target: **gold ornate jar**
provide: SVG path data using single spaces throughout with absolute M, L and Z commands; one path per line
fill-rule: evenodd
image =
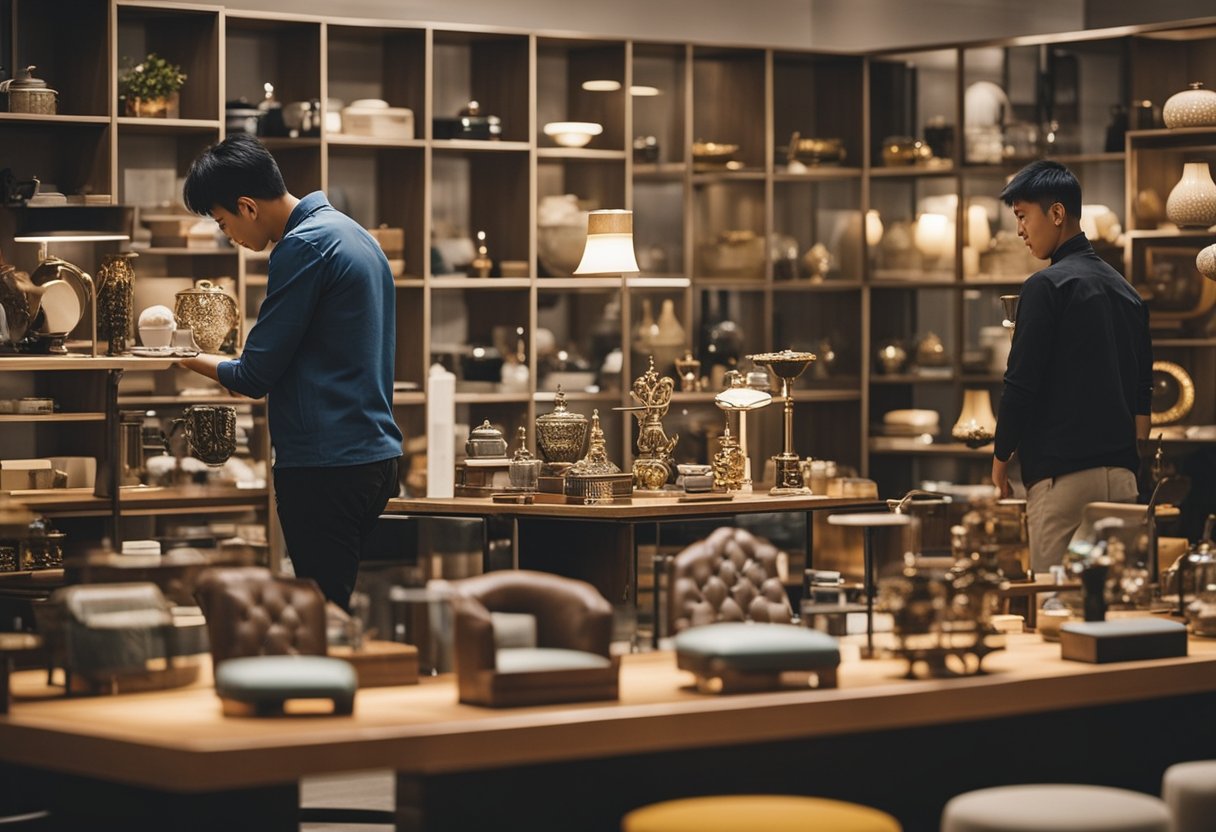
M 207 280 L 199 280 L 193 289 L 182 290 L 176 294 L 175 315 L 179 326 L 191 328 L 194 339 L 200 350 L 211 353 L 216 353 L 237 324 L 239 319 L 236 301 L 231 295 Z
M 132 328 L 133 283 L 135 275 L 132 261 L 139 255 L 133 251 L 114 255 L 105 255 L 97 275 L 98 311 L 98 337 L 108 338 L 107 355 L 119 355 L 127 351 Z
M 576 463 L 582 456 L 588 440 L 589 423 L 586 416 L 568 411 L 564 392 L 559 385 L 554 402 L 554 410 L 550 413 L 539 416 L 535 420 L 537 444 L 545 461 L 549 463 Z
M 719 450 L 715 455 L 712 461 L 714 487 L 731 491 L 740 490 L 744 478 L 745 458 L 738 442 L 732 435 L 728 423 L 721 437 Z

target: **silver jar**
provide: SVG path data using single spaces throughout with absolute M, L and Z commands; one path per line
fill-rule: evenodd
M 32 74 L 35 66 L 31 65 L 22 69 L 18 69 L 15 78 L 0 82 L 0 91 L 8 94 L 8 110 L 12 113 L 47 115 L 55 115 L 57 110 L 57 92 L 49 88 L 44 80 L 36 78 Z

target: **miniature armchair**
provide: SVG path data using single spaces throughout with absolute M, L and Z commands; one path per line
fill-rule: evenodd
M 541 572 L 517 570 L 492 572 L 446 584 L 454 606 L 456 670 L 461 703 L 498 707 L 618 698 L 619 662 L 609 652 L 613 620 L 612 608 L 594 587 L 584 582 Z
M 335 715 L 352 713 L 357 685 L 355 670 L 348 662 L 327 656 L 324 597 L 313 581 L 276 576 L 262 567 L 209 569 L 200 576 L 195 595 L 206 619 L 215 673 L 216 690 L 224 704 L 225 715 L 281 715 L 286 701 L 294 699 L 330 699 Z
M 691 627 L 726 621 L 742 622 L 791 623 L 792 609 L 778 573 L 778 551 L 775 546 L 743 529 L 720 527 L 707 537 L 688 546 L 673 559 L 669 576 L 669 632 L 676 633 Z

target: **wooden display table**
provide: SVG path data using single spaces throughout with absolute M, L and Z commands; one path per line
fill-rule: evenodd
M 892 660 L 844 661 L 837 689 L 717 696 L 696 695 L 668 652 L 623 657 L 620 701 L 498 710 L 459 705 L 452 677 L 424 678 L 419 686 L 360 690 L 354 715 L 247 719 L 222 717 L 219 699 L 206 683 L 175 691 L 82 699 L 46 698 L 45 675 L 34 671 L 15 673 L 13 709 L 0 720 L 0 761 L 40 770 L 30 781 L 45 789 L 52 811 L 80 819 L 76 828 L 294 830 L 299 777 L 330 772 L 393 768 L 398 774 L 399 829 L 505 828 L 615 830 L 625 810 L 678 795 L 760 791 L 827 795 L 866 803 L 896 814 L 908 832 L 935 827 L 944 800 L 960 791 L 1001 782 L 1065 780 L 1154 789 L 1166 764 L 1210 755 L 1216 735 L 1211 709 L 1216 693 L 1216 641 L 1190 641 L 1190 657 L 1099 666 L 1062 661 L 1059 647 L 1026 635 L 1009 637 L 1009 650 L 989 656 L 990 675 L 950 680 L 902 680 L 904 663 Z M 106 811 L 119 818 L 107 827 Z
M 674 496 L 670 498 L 636 497 L 626 504 L 583 505 L 494 503 L 490 498 L 390 499 L 384 512 L 425 517 L 476 517 L 485 520 L 498 519 L 509 524 L 514 547 L 514 567 L 550 572 L 581 579 L 593 584 L 613 605 L 637 604 L 637 525 L 654 524 L 657 544 L 661 539 L 661 524 L 691 521 L 726 521 L 736 515 L 793 512 L 805 514 L 806 553 L 813 551 L 812 514 L 819 511 L 886 508 L 884 502 L 859 498 L 836 498 L 821 496 L 797 496 L 775 497 L 759 491 L 752 493 L 738 493 L 729 499 L 681 502 Z

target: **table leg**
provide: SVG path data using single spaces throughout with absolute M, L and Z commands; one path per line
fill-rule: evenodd
M 6 653 L 0 655 L 0 715 L 7 714 L 9 710 L 10 702 L 10 676 L 12 668 L 12 656 Z
M 866 598 L 866 645 L 864 658 L 874 658 L 873 635 L 873 614 L 874 592 L 873 571 L 872 528 L 866 526 L 863 530 L 863 585 Z

